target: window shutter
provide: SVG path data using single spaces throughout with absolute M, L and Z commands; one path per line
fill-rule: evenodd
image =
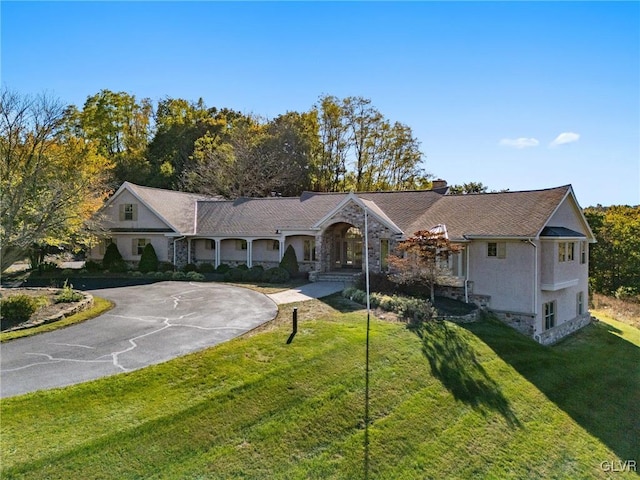
M 497 257 L 502 259 L 506 258 L 506 242 L 498 242 L 497 245 Z
M 133 204 L 132 207 L 132 219 L 133 221 L 137 221 L 138 219 L 138 204 Z
M 124 221 L 125 217 L 125 206 L 124 204 L 120 204 L 119 207 L 119 219 L 120 221 Z
M 134 239 L 136 238 L 132 239 L 132 255 L 137 255 L 137 251 L 138 239 Z

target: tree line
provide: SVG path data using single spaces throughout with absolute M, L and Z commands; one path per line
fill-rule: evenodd
M 201 98 L 194 102 L 179 98 L 164 98 L 154 107 L 150 99 L 139 99 L 128 93 L 103 90 L 87 98 L 83 107 L 69 106 L 66 115 L 75 135 L 95 144 L 99 153 L 113 164 L 110 181 L 114 186 L 126 181 L 156 187 L 222 195 L 226 197 L 280 195 L 295 196 L 306 190 L 326 192 L 339 191 L 403 190 L 425 187 L 429 178 L 422 166 L 423 155 L 419 143 L 408 126 L 385 118 L 369 99 L 358 97 L 339 98 L 328 95 L 322 96 L 307 112 L 287 112 L 269 120 L 227 108 L 208 107 Z

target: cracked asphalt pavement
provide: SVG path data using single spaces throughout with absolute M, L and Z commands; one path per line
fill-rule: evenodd
M 211 283 L 162 282 L 153 284 L 95 290 L 90 293 L 113 301 L 116 305 L 114 309 L 94 319 L 62 329 L 4 343 L 1 347 L 0 368 L 0 397 L 9 397 L 39 390 L 61 387 L 124 372 L 128 372 L 165 361 L 221 343 L 240 335 L 274 318 L 277 313 L 277 307 L 273 300 L 262 294 L 243 288 Z

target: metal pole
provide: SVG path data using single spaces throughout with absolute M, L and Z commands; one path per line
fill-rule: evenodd
M 370 330 L 370 294 L 369 271 L 368 224 L 368 212 L 366 207 L 364 207 L 365 239 L 365 270 L 367 310 L 366 339 L 366 355 L 365 378 L 365 433 L 364 438 L 365 457 L 364 464 L 365 474 L 364 478 L 368 480 L 369 476 L 370 455 L 369 448 L 369 388 L 369 348 L 370 338 L 369 334 Z

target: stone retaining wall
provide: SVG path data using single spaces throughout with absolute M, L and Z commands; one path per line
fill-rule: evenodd
M 3 331 L 6 332 L 27 329 L 61 320 L 69 316 L 80 312 L 92 307 L 94 303 L 94 299 L 92 295 L 86 292 L 75 290 L 73 291 L 83 295 L 83 299 L 77 302 L 68 303 L 68 306 L 62 303 L 57 305 L 65 305 L 67 308 L 62 308 L 56 312 L 43 318 L 34 319 Z M 39 291 L 48 293 L 55 292 L 59 292 L 63 289 L 51 288 L 23 287 L 21 290 Z

